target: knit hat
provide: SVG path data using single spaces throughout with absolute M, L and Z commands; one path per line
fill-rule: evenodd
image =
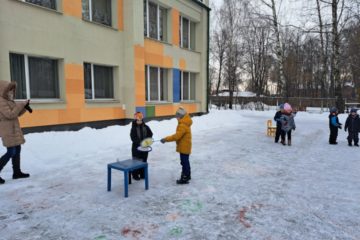
M 336 113 L 338 111 L 336 107 L 331 107 L 330 109 L 330 113 Z
M 175 116 L 178 118 L 181 118 L 185 116 L 187 112 L 186 111 L 184 108 L 181 107 L 180 106 L 176 112 Z
M 285 103 L 284 105 L 284 109 L 285 111 L 290 113 L 292 110 L 292 108 L 290 104 L 289 103 Z
M 350 113 L 354 113 L 352 112 L 357 113 L 357 109 L 353 108 L 350 110 Z
M 140 112 L 136 112 L 134 115 L 134 119 L 137 120 L 143 120 L 143 114 Z

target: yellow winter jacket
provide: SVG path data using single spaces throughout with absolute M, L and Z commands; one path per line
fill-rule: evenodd
M 189 114 L 186 114 L 184 117 L 178 120 L 178 124 L 177 126 L 176 133 L 172 135 L 165 138 L 166 143 L 167 142 L 176 141 L 176 151 L 183 154 L 189 154 L 191 153 L 192 145 L 192 137 L 191 130 L 192 120 Z

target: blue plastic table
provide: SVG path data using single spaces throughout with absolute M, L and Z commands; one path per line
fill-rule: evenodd
M 111 169 L 116 169 L 124 172 L 124 179 L 125 197 L 128 197 L 128 187 L 129 181 L 131 177 L 129 173 L 134 170 L 140 169 L 144 169 L 145 177 L 145 188 L 147 191 L 149 187 L 148 174 L 148 163 L 137 160 L 129 159 L 128 160 L 120 161 L 108 164 L 107 167 L 108 174 L 107 189 L 109 191 L 111 191 Z

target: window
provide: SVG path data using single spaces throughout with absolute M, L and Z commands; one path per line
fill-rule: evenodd
M 114 93 L 113 88 L 114 90 L 113 75 L 113 67 L 104 66 L 96 65 L 89 63 L 84 63 L 85 95 L 85 99 L 114 99 Z
M 167 17 L 167 9 L 160 6 L 148 0 L 144 0 L 144 36 L 162 41 L 166 41 Z
M 162 68 L 155 67 L 145 66 L 145 77 L 146 97 L 146 101 L 163 101 L 167 100 L 167 70 Z
M 181 92 L 180 97 L 181 95 L 181 101 L 191 101 L 195 100 L 195 81 L 196 75 L 195 73 L 185 72 L 181 72 Z
M 180 41 L 179 43 L 182 48 L 186 48 L 188 49 L 195 50 L 195 30 L 196 24 L 188 19 L 184 17 L 180 16 L 179 22 L 180 26 L 179 27 Z
M 111 0 L 82 0 L 82 13 L 83 19 L 90 21 L 96 22 L 104 25 L 111 26 L 111 17 L 112 19 L 111 10 Z
M 37 5 L 48 8 L 56 10 L 56 0 L 22 0 L 25 2 L 31 3 Z
M 16 54 L 10 53 L 10 64 L 11 80 L 17 82 L 16 99 L 59 99 L 58 67 L 58 60 L 47 58 L 34 57 L 26 55 L 20 54 Z

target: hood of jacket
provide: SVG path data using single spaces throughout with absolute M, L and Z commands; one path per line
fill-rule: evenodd
M 14 94 L 15 96 L 16 82 L 12 82 L 0 80 L 0 96 L 4 98 L 5 99 L 10 100 L 8 94 L 10 91 L 14 91 Z
M 183 118 L 179 119 L 179 123 L 187 125 L 189 127 L 191 126 L 193 122 L 189 114 L 187 113 Z

